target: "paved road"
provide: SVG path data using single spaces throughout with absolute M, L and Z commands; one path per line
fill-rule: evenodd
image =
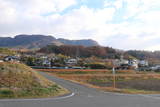
M 157 96 L 153 95 L 132 95 L 122 94 L 110 93 L 106 93 L 99 91 L 95 89 L 90 88 L 77 84 L 54 77 L 48 75 L 44 73 L 40 73 L 49 79 L 56 82 L 66 88 L 72 91 L 75 95 L 71 97 L 72 96 L 54 98 L 46 99 L 25 99 L 7 100 L 0 100 L 0 107 L 160 107 L 160 98 L 157 94 Z

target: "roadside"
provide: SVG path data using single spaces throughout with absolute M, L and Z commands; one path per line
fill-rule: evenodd
M 60 96 L 69 93 L 69 91 L 61 86 L 51 81 L 50 81 L 29 67 L 23 64 L 11 62 L 2 62 L 4 63 L 0 63 L 0 99 L 8 99 L 17 98 L 42 98 L 47 97 L 45 98 L 56 96 Z

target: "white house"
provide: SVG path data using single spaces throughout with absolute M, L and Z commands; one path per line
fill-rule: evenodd
M 51 65 L 51 61 L 47 59 L 45 59 L 42 61 L 42 65 L 49 66 Z
M 66 62 L 67 65 L 73 65 L 77 64 L 78 60 L 77 62 L 77 59 L 68 59 Z
M 15 61 L 19 62 L 19 58 L 16 56 L 6 56 L 4 59 L 4 61 Z
M 124 59 L 119 62 L 122 64 L 129 64 L 129 61 Z
M 136 70 L 138 67 L 138 63 L 139 61 L 135 59 L 131 60 L 129 60 L 129 65 L 135 68 Z
M 148 61 L 144 60 L 140 60 L 139 63 L 140 66 L 148 66 L 149 65 Z

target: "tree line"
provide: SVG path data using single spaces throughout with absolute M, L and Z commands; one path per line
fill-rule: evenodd
M 108 47 L 95 46 L 87 47 L 83 46 L 67 45 L 58 46 L 54 45 L 49 45 L 47 46 L 42 48 L 37 52 L 48 53 L 62 54 L 64 55 L 74 57 L 89 57 L 94 56 L 102 58 L 111 58 L 113 59 L 118 58 L 120 57 L 120 53 L 118 53 L 115 49 Z

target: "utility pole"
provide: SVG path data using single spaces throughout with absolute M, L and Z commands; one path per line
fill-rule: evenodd
M 116 74 L 114 66 L 112 69 L 113 79 L 113 87 L 115 90 L 116 86 Z
M 79 57 L 79 46 L 77 46 L 76 51 L 76 59 L 80 58 Z

